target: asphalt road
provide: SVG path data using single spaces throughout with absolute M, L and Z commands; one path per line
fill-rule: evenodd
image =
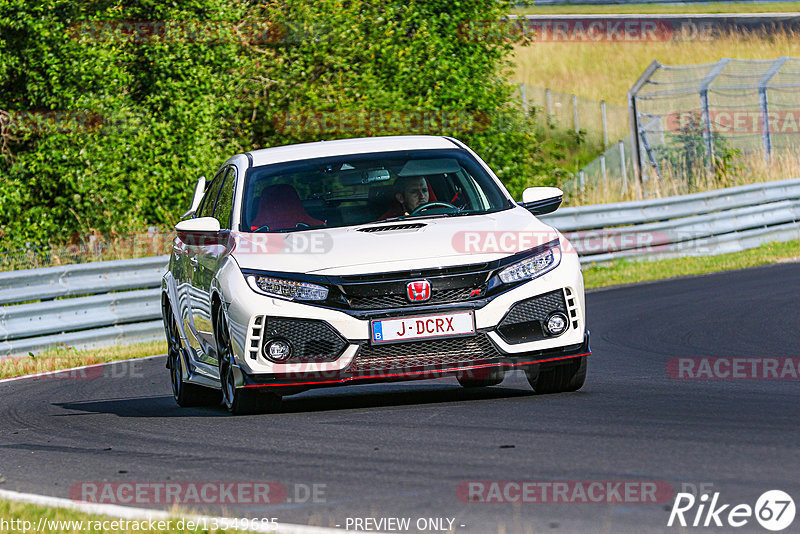
M 163 358 L 108 368 L 82 377 L 28 379 L 0 385 L 0 488 L 65 497 L 94 481 L 140 483 L 228 481 L 277 483 L 289 493 L 277 504 L 217 504 L 194 508 L 241 517 L 273 517 L 288 523 L 352 526 L 355 518 L 410 518 L 410 532 L 416 532 L 419 518 L 448 518 L 457 532 L 682 532 L 678 527 L 666 527 L 673 494 L 689 483 L 720 493 L 719 503 L 754 505 L 759 495 L 772 488 L 787 491 L 800 506 L 800 429 L 800 380 L 686 379 L 672 378 L 667 368 L 679 358 L 798 358 L 800 263 L 789 264 L 592 292 L 587 297 L 593 352 L 586 387 L 573 394 L 534 396 L 522 375 L 508 375 L 501 386 L 480 390 L 462 390 L 453 379 L 318 390 L 285 399 L 282 413 L 234 418 L 219 408 L 180 409 L 173 402 Z M 471 481 L 580 482 L 585 490 L 591 481 L 629 481 L 669 485 L 666 499 L 659 489 L 656 502 L 587 503 L 571 492 L 565 502 L 472 503 L 458 490 Z M 697 528 L 691 532 L 766 532 L 752 518 L 743 528 Z M 800 516 L 786 532 L 800 530 Z M 419 525 L 434 533 L 439 524 Z M 306 495 L 316 485 L 316 498 Z M 685 516 L 692 521 L 696 507 Z

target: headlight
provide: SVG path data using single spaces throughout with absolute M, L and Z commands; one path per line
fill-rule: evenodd
M 561 255 L 560 247 L 556 245 L 553 247 L 514 264 L 506 268 L 499 273 L 499 277 L 503 283 L 510 283 L 535 278 L 555 268 L 560 263 Z
M 272 296 L 292 300 L 317 301 L 325 300 L 328 295 L 328 289 L 320 285 L 304 282 L 293 281 L 261 276 L 249 276 L 247 279 L 249 284 L 255 291 Z

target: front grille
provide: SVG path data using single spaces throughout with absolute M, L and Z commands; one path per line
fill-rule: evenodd
M 563 290 L 560 289 L 516 303 L 499 325 L 497 330 L 499 335 L 508 343 L 519 343 L 539 340 L 548 337 L 543 327 L 543 323 L 550 314 L 556 311 L 567 313 Z
M 336 360 L 346 347 L 347 343 L 336 331 L 325 322 L 317 320 L 293 319 L 266 317 L 266 324 L 263 328 L 262 344 L 272 337 L 284 338 L 290 342 L 293 349 L 291 358 L 288 363 L 299 362 L 326 362 Z
M 385 345 L 363 345 L 348 370 L 353 373 L 410 371 L 433 366 L 455 366 L 472 364 L 497 358 L 502 356 L 484 333 L 477 336 Z
M 398 293 L 375 296 L 363 296 L 350 297 L 348 300 L 352 309 L 377 309 L 401 307 L 413 305 L 419 306 L 420 305 L 441 304 L 466 301 L 472 298 L 480 298 L 480 294 L 476 295 L 472 295 L 474 288 L 458 288 L 452 289 L 433 290 L 430 297 L 427 301 L 419 302 L 410 302 L 405 293 Z

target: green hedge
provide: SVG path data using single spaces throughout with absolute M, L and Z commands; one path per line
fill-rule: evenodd
M 170 227 L 185 208 L 198 175 L 209 176 L 231 154 L 247 150 L 313 140 L 399 133 L 451 134 L 470 144 L 496 171 L 517 197 L 526 185 L 555 183 L 560 171 L 552 166 L 535 136 L 531 117 L 524 117 L 513 103 L 516 89 L 507 82 L 511 42 L 486 37 L 469 29 L 499 20 L 509 7 L 495 0 L 354 1 L 338 0 L 267 0 L 262 3 L 228 0 L 132 1 L 0 0 L 0 230 L 5 250 L 68 240 L 87 232 L 126 233 L 151 225 Z

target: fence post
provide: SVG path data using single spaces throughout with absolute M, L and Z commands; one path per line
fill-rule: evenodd
M 702 119 L 703 125 L 703 137 L 706 146 L 707 160 L 707 167 L 709 171 L 713 171 L 714 163 L 713 138 L 708 96 L 708 88 L 713 81 L 722 71 L 732 58 L 723 58 L 715 64 L 709 72 L 700 83 L 698 90 L 700 94 Z
M 600 156 L 600 162 L 601 172 L 603 183 L 603 188 L 604 194 L 607 194 L 607 170 L 606 165 L 605 154 Z
M 545 89 L 546 111 L 546 116 L 548 127 L 551 121 L 552 107 L 551 97 L 551 93 L 550 89 Z
M 764 74 L 761 78 L 758 85 L 759 99 L 762 123 L 762 141 L 765 160 L 770 160 L 772 149 L 767 92 L 767 86 L 772 77 L 778 72 L 789 57 L 784 56 L 777 59 Z
M 606 103 L 603 99 L 600 104 L 601 110 L 602 133 L 603 135 L 603 147 L 605 151 L 608 147 L 608 133 L 607 120 Z
M 641 181 L 642 169 L 642 165 L 639 158 L 640 142 L 637 105 L 636 103 L 639 92 L 661 66 L 661 64 L 655 59 L 648 67 L 628 92 L 627 96 L 633 153 L 634 178 Z
M 526 88 L 525 83 L 520 83 L 520 93 L 523 112 L 527 115 L 528 111 L 528 102 L 526 92 Z
M 572 98 L 573 115 L 574 123 L 574 130 L 577 136 L 579 129 L 579 114 L 578 110 L 577 97 L 573 93 Z
M 623 141 L 619 141 L 618 146 L 619 146 L 621 167 L 622 183 L 622 190 L 623 196 L 627 191 L 627 172 L 625 156 L 625 149 Z

